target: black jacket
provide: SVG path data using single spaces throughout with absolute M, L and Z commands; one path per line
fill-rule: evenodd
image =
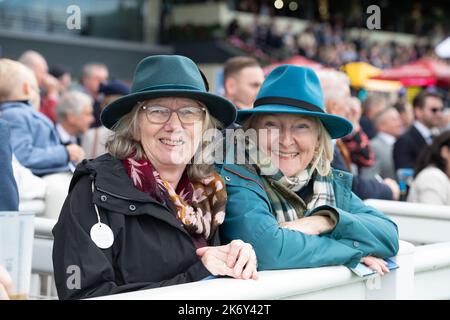
M 359 197 L 364 200 L 367 199 L 375 199 L 392 200 L 393 196 L 391 189 L 385 184 L 380 182 L 374 178 L 367 178 L 361 177 L 357 175 L 353 175 L 352 184 L 352 191 Z M 335 145 L 334 151 L 334 155 L 332 164 L 331 164 L 333 168 L 349 172 L 346 166 L 343 158 L 338 148 Z
M 394 144 L 393 153 L 395 169 L 397 170 L 400 168 L 414 168 L 417 160 L 422 151 L 426 149 L 427 144 L 425 140 L 421 134 L 413 124 L 403 135 L 401 135 Z
M 59 219 L 53 230 L 54 237 L 53 260 L 56 285 L 60 299 L 85 298 L 197 281 L 211 275 L 196 255 L 196 249 L 191 237 L 176 218 L 174 203 L 161 203 L 135 188 L 121 162 L 110 155 L 106 154 L 96 159 L 89 161 L 85 160 L 77 167 L 69 189 L 69 194 L 65 202 Z M 101 249 L 90 239 L 90 228 L 98 222 L 93 202 L 98 205 L 101 221 L 112 229 L 114 236 L 114 243 L 109 249 Z M 217 231 L 212 238 L 211 245 L 220 245 Z M 81 270 L 78 289 L 75 274 L 76 266 Z M 92 182 L 96 189 L 92 192 Z

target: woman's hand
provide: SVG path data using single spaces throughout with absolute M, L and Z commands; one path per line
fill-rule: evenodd
M 234 240 L 227 245 L 220 246 L 199 248 L 196 252 L 207 269 L 214 275 L 224 275 L 244 280 L 251 279 L 258 280 L 256 255 L 251 245 L 240 240 Z
M 305 234 L 312 235 L 319 235 L 331 231 L 335 226 L 331 218 L 327 216 L 319 215 L 310 216 L 301 218 L 293 221 L 285 222 L 280 223 L 280 227 L 286 228 L 301 232 Z
M 0 300 L 9 300 L 9 296 L 12 292 L 12 282 L 11 278 L 5 269 L 0 265 Z
M 361 257 L 361 262 L 371 269 L 377 272 L 378 274 L 383 275 L 390 272 L 387 266 L 387 262 L 380 258 L 378 258 L 371 256 L 367 256 L 362 258 Z

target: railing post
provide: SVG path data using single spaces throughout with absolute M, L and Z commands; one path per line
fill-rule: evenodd
M 393 270 L 389 273 L 381 277 L 377 276 L 366 280 L 366 299 L 379 300 L 406 300 L 414 298 L 414 254 L 415 248 L 411 243 L 400 240 L 400 249 L 398 255 L 391 259 L 399 265 L 398 269 Z

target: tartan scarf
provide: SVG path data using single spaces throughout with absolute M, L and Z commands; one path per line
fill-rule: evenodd
M 176 216 L 190 234 L 194 236 L 202 236 L 204 239 L 209 240 L 219 225 L 223 223 L 225 215 L 225 208 L 227 197 L 225 185 L 221 177 L 215 172 L 210 176 L 204 178 L 198 182 L 191 182 L 185 170 L 178 184 L 176 190 L 161 177 L 148 159 L 144 158 L 137 160 L 132 155 L 122 161 L 126 171 L 136 188 L 141 191 L 148 194 L 159 202 L 163 202 L 169 199 L 175 206 L 177 211 Z
M 260 150 L 254 150 L 258 147 L 251 139 L 247 139 L 247 153 L 255 165 L 258 173 L 262 178 L 263 184 L 270 201 L 273 212 L 276 217 L 278 222 L 292 221 L 300 218 L 304 216 L 306 212 L 323 205 L 335 206 L 335 196 L 330 173 L 328 176 L 322 176 L 315 172 L 309 167 L 292 177 L 286 177 L 279 169 L 273 170 L 271 174 L 266 174 L 271 171 L 266 169 L 269 167 L 274 167 L 269 157 Z M 313 194 L 309 202 L 305 203 L 303 199 L 296 193 L 309 184 L 310 179 L 314 179 L 313 184 Z M 257 160 L 254 156 L 257 155 Z M 265 172 L 265 174 L 260 173 Z

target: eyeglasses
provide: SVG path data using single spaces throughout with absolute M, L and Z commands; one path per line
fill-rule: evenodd
M 443 112 L 444 110 L 444 108 L 434 107 L 429 109 L 431 110 L 430 111 L 433 113 Z
M 145 105 L 141 107 L 145 112 L 148 121 L 152 123 L 159 124 L 164 124 L 169 120 L 172 115 L 172 113 L 176 113 L 181 123 L 186 124 L 191 124 L 203 120 L 206 112 L 206 108 L 194 107 L 189 106 L 183 107 L 177 110 L 172 110 L 166 107 L 160 106 L 147 106 Z

